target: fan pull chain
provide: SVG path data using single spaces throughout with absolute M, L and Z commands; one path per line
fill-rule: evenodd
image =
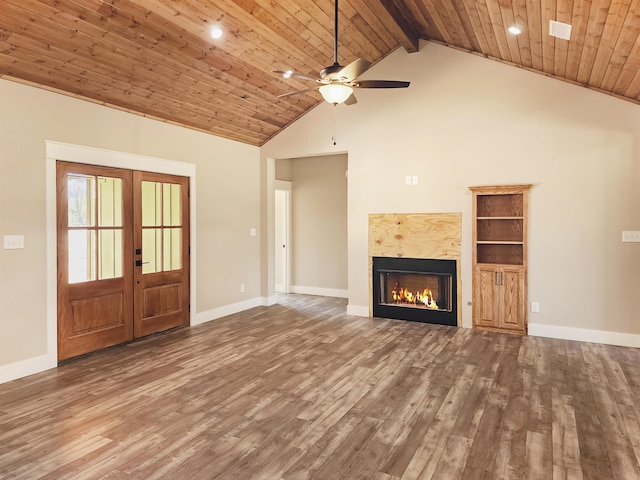
M 332 123 L 332 140 L 334 147 L 337 143 L 337 134 L 336 136 L 337 129 L 336 125 L 337 121 L 336 122 L 337 116 L 336 114 L 337 104 L 333 104 Z

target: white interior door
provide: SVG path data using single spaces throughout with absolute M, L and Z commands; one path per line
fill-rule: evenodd
M 279 293 L 289 293 L 291 282 L 291 267 L 290 260 L 291 256 L 290 252 L 291 226 L 290 222 L 291 216 L 291 183 L 284 181 L 277 181 L 275 193 L 275 250 L 274 254 L 275 262 L 275 291 Z

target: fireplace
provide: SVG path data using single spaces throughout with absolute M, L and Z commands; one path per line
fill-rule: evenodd
M 382 257 L 372 257 L 373 305 L 373 315 L 379 317 L 453 326 L 457 326 L 457 293 L 456 260 Z

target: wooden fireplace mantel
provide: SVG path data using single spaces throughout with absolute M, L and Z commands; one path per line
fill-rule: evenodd
M 461 247 L 462 213 L 417 213 L 399 214 L 369 214 L 369 315 L 373 316 L 372 257 L 382 257 L 452 259 L 456 260 L 458 326 L 461 325 L 462 300 L 461 277 Z

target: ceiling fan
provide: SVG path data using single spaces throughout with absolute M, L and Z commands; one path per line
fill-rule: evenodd
M 348 105 L 355 104 L 357 101 L 353 92 L 353 88 L 407 88 L 411 83 L 407 81 L 379 80 L 357 80 L 372 64 L 364 59 L 358 59 L 346 66 L 339 65 L 338 56 L 338 0 L 335 0 L 334 35 L 334 64 L 319 71 L 319 78 L 295 73 L 291 70 L 285 71 L 273 71 L 287 78 L 294 78 L 316 82 L 319 86 L 302 90 L 286 93 L 278 96 L 282 97 L 319 90 L 325 100 L 336 105 L 343 102 Z

